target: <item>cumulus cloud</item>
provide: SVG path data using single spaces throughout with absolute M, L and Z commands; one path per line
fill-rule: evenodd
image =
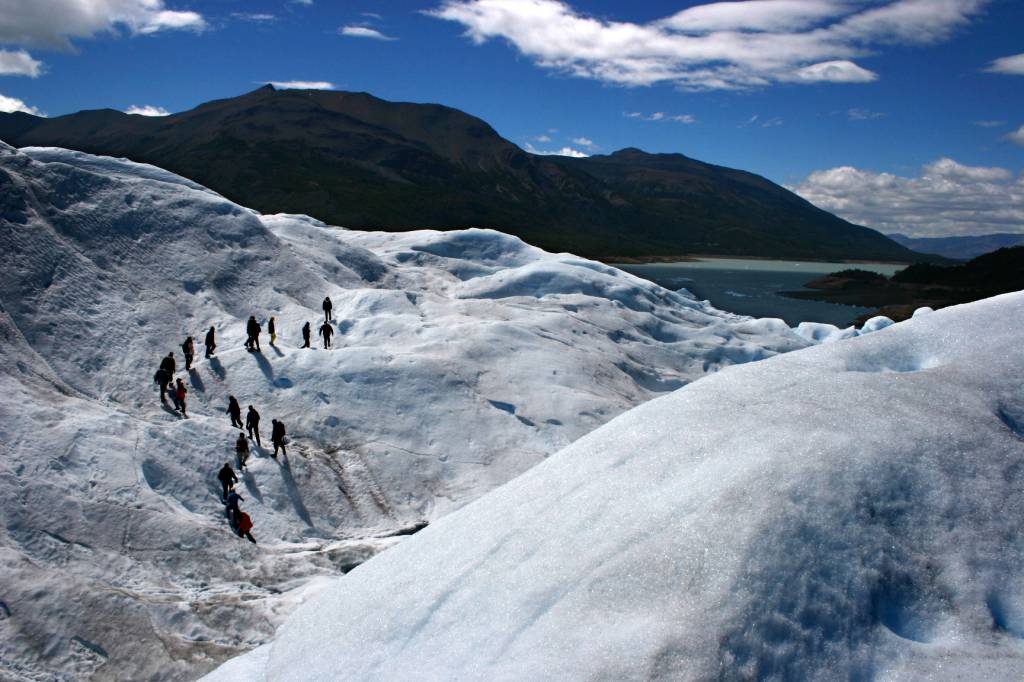
M 35 107 L 27 105 L 25 102 L 19 99 L 5 96 L 0 93 L 0 112 L 8 113 L 17 112 L 22 112 L 38 116 L 47 116 L 42 112 Z
M 672 121 L 687 124 L 695 123 L 697 119 L 692 114 L 668 114 L 659 111 L 648 114 L 633 111 L 635 112 L 623 112 L 624 117 L 647 121 Z
M 572 140 L 573 144 L 588 148 L 595 147 L 595 143 L 591 140 L 585 137 L 577 137 Z
M 344 36 L 368 38 L 377 40 L 388 41 L 398 40 L 398 38 L 386 35 L 375 29 L 366 26 L 354 25 L 347 25 L 338 29 L 339 33 Z
M 20 75 L 35 78 L 41 75 L 44 71 L 44 67 L 43 63 L 32 58 L 26 50 L 11 51 L 0 49 L 0 75 Z
M 984 70 L 988 72 L 1012 75 L 1024 75 L 1024 53 L 993 60 Z
M 859 169 L 847 166 L 816 172 L 791 189 L 816 205 L 855 223 L 866 225 L 886 233 L 902 233 L 918 237 L 931 237 L 1012 232 L 1024 233 L 1024 176 L 1015 179 L 1012 172 L 1004 168 L 968 166 L 944 157 L 923 167 L 919 175 L 908 177 Z
M 132 105 L 124 112 L 128 114 L 154 117 L 158 117 L 170 115 L 170 112 L 162 107 L 150 105 L 146 105 L 140 106 Z
M 877 112 L 862 108 L 849 108 L 846 113 L 848 119 L 852 121 L 861 121 L 881 119 L 886 117 L 886 113 Z
M 532 154 L 550 156 L 566 156 L 576 158 L 585 158 L 589 156 L 587 153 L 567 146 L 557 150 L 543 150 L 536 148 L 531 144 L 527 142 L 526 147 L 526 151 Z
M 1023 125 L 1015 131 L 1008 134 L 1006 137 L 1009 141 L 1013 142 L 1016 144 L 1024 146 L 1024 125 Z
M 167 10 L 162 0 L 0 0 L 0 43 L 67 49 L 72 49 L 71 38 L 88 38 L 100 33 L 115 32 L 122 27 L 134 34 L 150 34 L 165 30 L 181 30 L 202 31 L 208 26 L 202 15 L 196 12 Z
M 278 19 L 275 15 L 267 13 L 256 13 L 234 12 L 230 16 L 243 21 L 248 21 L 256 23 L 268 23 L 276 21 Z
M 291 81 L 265 81 L 278 89 L 303 89 L 326 90 L 333 90 L 336 86 L 332 82 L 322 81 L 310 81 L 295 80 Z
M 626 86 L 672 83 L 686 90 L 755 88 L 778 83 L 864 83 L 877 79 L 876 74 L 853 61 L 887 45 L 915 45 L 942 41 L 984 7 L 989 0 L 748 0 L 703 4 L 649 23 L 612 21 L 585 15 L 563 0 L 447 0 L 427 14 L 463 25 L 466 36 L 476 44 L 502 38 L 541 67 L 564 74 Z

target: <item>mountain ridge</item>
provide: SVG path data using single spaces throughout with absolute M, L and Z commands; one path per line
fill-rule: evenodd
M 268 85 L 237 97 L 214 100 L 166 117 L 143 117 L 101 108 L 49 119 L 22 114 L 0 114 L 0 138 L 16 146 L 58 146 L 94 154 L 120 156 L 166 168 L 264 213 L 301 213 L 353 229 L 381 229 L 490 227 L 506 231 L 542 248 L 593 257 L 678 255 L 689 253 L 801 258 L 912 261 L 926 259 L 875 231 L 846 222 L 756 174 L 705 163 L 680 154 L 650 154 L 631 146 L 608 155 L 574 158 L 530 154 L 502 137 L 484 120 L 445 105 L 386 101 L 367 93 L 313 90 L 278 90 Z

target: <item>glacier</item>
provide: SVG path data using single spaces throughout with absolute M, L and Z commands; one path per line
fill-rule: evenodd
M 221 667 L 203 680 L 612 680 L 1020 680 L 1024 675 L 1024 360 L 1021 350 L 1024 292 L 931 312 L 872 333 L 728 368 L 628 411 L 511 481 L 338 579 L 291 615 L 272 642 Z
M 612 268 L 567 254 L 549 254 L 491 229 L 366 234 L 329 226 L 303 216 L 258 214 L 184 178 L 151 166 L 53 148 L 16 149 L 0 143 L 0 516 L 0 676 L 15 679 L 190 679 L 268 641 L 288 614 L 331 585 L 333 579 L 381 552 L 387 556 L 455 513 L 631 408 L 732 366 L 808 347 L 816 341 L 776 320 L 755 320 L 725 313 Z M 235 431 L 224 413 L 229 393 L 262 412 L 265 438 L 271 417 L 286 422 L 291 440 L 287 456 L 276 461 L 257 448 L 238 487 L 255 524 L 256 548 L 229 532 L 215 475 L 225 461 L 234 462 Z M 187 334 L 198 341 L 210 325 L 217 327 L 218 354 L 178 374 L 189 388 L 189 420 L 161 405 L 152 377 L 161 357 L 178 349 Z M 302 322 L 318 323 L 323 296 L 334 300 L 335 349 L 299 349 Z M 244 352 L 244 320 L 276 317 L 279 341 L 256 355 Z

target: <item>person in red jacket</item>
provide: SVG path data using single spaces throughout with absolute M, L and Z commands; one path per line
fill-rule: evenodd
M 253 528 L 253 524 L 249 515 L 245 512 L 239 512 L 238 529 L 238 534 L 240 537 L 244 537 L 251 541 L 253 544 L 257 544 L 251 533 L 251 529 Z
M 181 378 L 179 376 L 174 391 L 174 395 L 176 407 L 181 413 L 183 417 L 187 417 L 186 410 L 186 398 L 187 390 L 183 383 Z

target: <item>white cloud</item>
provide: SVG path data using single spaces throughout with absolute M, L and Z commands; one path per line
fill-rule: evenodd
M 847 166 L 813 173 L 792 189 L 815 205 L 833 212 L 854 223 L 866 225 L 887 233 L 903 233 L 911 236 L 926 237 L 1013 232 L 1024 233 L 1024 176 L 1015 179 L 1012 172 L 1004 168 L 966 166 L 947 157 L 924 166 L 915 178 L 857 169 Z
M 44 67 L 43 63 L 34 59 L 26 50 L 10 51 L 0 49 L 0 75 L 20 75 L 35 78 L 41 75 L 44 71 Z
M 26 113 L 38 116 L 45 116 L 47 115 L 34 107 L 28 105 L 23 101 L 19 99 L 5 96 L 0 93 L 0 112 L 9 113 L 20 111 Z
M 984 70 L 988 72 L 1012 75 L 1024 75 L 1024 53 L 993 60 Z
M 265 81 L 278 89 L 303 89 L 326 90 L 333 90 L 336 86 L 332 82 L 322 81 L 308 81 L 295 80 L 291 81 Z
M 595 143 L 591 140 L 585 137 L 573 138 L 572 143 L 584 147 L 594 147 Z
M 1024 125 L 1023 125 L 1015 131 L 1007 134 L 1006 139 L 1016 144 L 1024 146 Z
M 310 6 L 313 5 L 313 0 L 289 0 L 289 2 L 306 6 Z
M 544 150 L 538 149 L 528 142 L 526 145 L 526 151 L 532 154 L 550 156 L 566 156 L 576 158 L 587 158 L 589 154 L 567 146 L 557 150 Z
M 71 38 L 90 38 L 100 33 L 115 32 L 121 27 L 134 34 L 150 34 L 165 30 L 180 30 L 203 31 L 207 25 L 202 15 L 196 12 L 167 10 L 162 0 L 0 0 L 0 43 L 38 46 L 71 50 Z
M 338 29 L 339 33 L 344 36 L 368 38 L 377 40 L 388 41 L 399 40 L 395 37 L 386 35 L 375 29 L 364 26 L 352 25 L 347 25 Z
M 268 23 L 276 21 L 278 19 L 275 15 L 267 13 L 256 13 L 234 12 L 230 15 L 237 19 L 258 23 Z
M 170 115 L 171 112 L 161 107 L 150 105 L 138 106 L 132 105 L 124 112 L 128 114 L 154 117 L 158 117 Z
M 674 115 L 670 116 L 670 120 L 677 122 L 686 124 L 690 124 L 695 123 L 697 119 L 693 115 L 687 114 L 681 115 Z
M 775 83 L 860 83 L 874 81 L 879 76 L 851 60 L 872 54 L 873 46 L 926 44 L 941 40 L 970 20 L 989 0 L 749 0 L 700 5 L 648 24 L 612 21 L 587 16 L 561 0 L 446 0 L 429 15 L 464 25 L 468 38 L 478 45 L 492 39 L 504 39 L 539 66 L 563 74 L 627 86 L 672 83 L 685 90 L 760 88 Z
M 533 138 L 533 139 L 538 142 L 545 143 L 549 142 L 553 139 L 549 136 L 547 135 L 540 135 Z
M 1002 127 L 1006 125 L 1007 121 L 997 120 L 977 120 L 972 122 L 972 124 L 979 127 L 988 128 L 993 128 Z
M 885 113 L 877 112 L 862 108 L 849 108 L 846 113 L 848 120 L 855 121 L 876 120 L 887 117 Z

